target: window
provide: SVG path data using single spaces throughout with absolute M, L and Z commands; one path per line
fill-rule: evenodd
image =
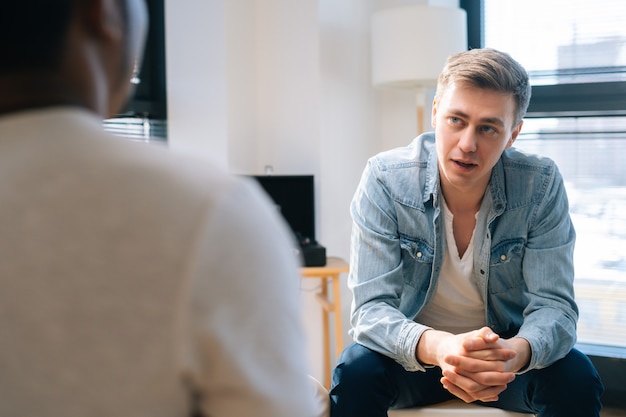
M 591 3 L 583 0 L 527 0 L 523 2 L 512 0 L 484 0 L 484 45 L 508 52 L 528 70 L 533 88 L 533 96 L 525 124 L 516 146 L 527 151 L 549 156 L 556 161 L 564 177 L 570 201 L 570 212 L 577 231 L 577 243 L 575 252 L 576 290 L 581 316 L 578 335 L 579 342 L 610 347 L 626 347 L 626 319 L 622 308 L 626 300 L 626 167 L 621 160 L 626 153 L 626 27 L 626 11 L 621 0 L 600 0 Z
M 622 0 L 600 0 L 593 2 L 582 0 L 527 0 L 523 2 L 511 0 L 485 0 L 485 46 L 509 51 L 522 63 L 531 74 L 534 85 L 626 80 L 626 29 L 624 22 L 626 11 Z
M 167 120 L 160 120 L 147 117 L 116 117 L 103 120 L 103 128 L 111 133 L 137 141 L 146 142 L 167 142 Z
M 548 156 L 556 161 L 563 175 L 569 195 L 571 216 L 577 231 L 577 242 L 575 252 L 575 289 L 580 312 L 578 327 L 578 347 L 590 356 L 600 374 L 607 389 L 603 403 L 625 407 L 626 343 L 626 166 L 622 160 L 626 153 L 626 24 L 626 10 L 622 0 L 599 0 L 592 2 L 581 0 L 461 0 L 461 4 L 468 12 L 468 38 L 470 47 L 491 47 L 508 52 L 529 71 L 533 90 L 531 102 L 522 133 L 516 142 L 516 147 Z

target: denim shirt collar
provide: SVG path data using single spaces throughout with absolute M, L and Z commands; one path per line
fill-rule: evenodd
M 432 203 L 434 206 L 438 206 L 438 195 L 440 191 L 440 183 L 438 159 L 436 148 L 429 154 L 428 162 L 427 160 L 426 179 L 422 197 L 422 201 L 425 203 L 432 199 Z M 429 133 L 432 135 L 434 140 L 434 132 Z
M 506 208 L 507 202 L 505 188 L 505 182 L 504 165 L 501 157 L 493 168 L 492 171 L 488 187 L 490 192 L 493 204 L 492 206 L 494 211 L 493 215 L 496 217 L 502 214 Z

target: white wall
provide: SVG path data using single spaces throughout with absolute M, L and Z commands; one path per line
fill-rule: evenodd
M 327 248 L 327 254 L 348 259 L 350 231 L 349 203 L 368 157 L 384 149 L 408 143 L 416 133 L 415 96 L 411 91 L 378 91 L 372 87 L 370 79 L 369 23 L 375 0 L 166 0 L 167 69 L 169 144 L 174 149 L 217 160 L 236 174 L 261 174 L 265 165 L 272 165 L 276 174 L 314 174 L 316 181 L 316 213 L 318 241 Z M 318 379 L 322 377 L 320 308 L 313 296 L 317 283 L 313 280 L 302 283 L 307 335 L 310 339 L 312 372 Z M 350 295 L 346 287 L 344 275 L 342 295 L 344 318 L 344 340 L 348 341 Z
M 319 69 L 321 76 L 320 127 L 322 152 L 321 193 L 321 211 L 322 229 L 321 242 L 329 248 L 329 253 L 348 259 L 351 222 L 349 214 L 349 205 L 367 158 L 380 150 L 378 106 L 376 92 L 371 86 L 370 77 L 369 25 L 370 13 L 370 2 L 359 0 L 320 0 L 319 23 L 320 51 Z M 351 295 L 346 284 L 347 278 L 344 274 L 342 281 L 342 311 L 344 326 L 344 342 L 349 343 L 352 339 L 348 336 Z
M 170 146 L 174 149 L 213 159 L 224 166 L 228 166 L 228 121 L 227 104 L 229 100 L 227 86 L 225 5 L 225 1 L 165 0 L 166 39 L 166 62 L 168 110 L 168 139 Z
M 258 61 L 256 56 L 257 44 L 257 1 L 248 1 L 232 0 L 225 3 L 226 37 L 226 46 L 227 100 L 224 104 L 228 111 L 227 135 L 228 151 L 222 158 L 228 162 L 228 166 L 233 172 L 245 174 L 250 172 L 250 168 L 257 165 L 258 149 L 263 145 L 258 141 L 257 134 Z

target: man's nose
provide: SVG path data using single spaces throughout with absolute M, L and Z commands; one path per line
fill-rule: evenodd
M 469 153 L 475 152 L 477 144 L 476 139 L 474 132 L 470 129 L 464 129 L 459 138 L 457 146 L 464 152 Z

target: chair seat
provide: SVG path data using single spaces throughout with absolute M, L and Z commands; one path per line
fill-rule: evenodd
M 506 411 L 499 409 L 472 404 L 468 404 L 460 400 L 451 400 L 442 403 L 420 408 L 401 409 L 388 411 L 388 417 L 460 417 L 464 416 L 499 417 L 532 417 L 532 414 L 525 414 Z M 330 402 L 326 388 L 313 377 L 309 377 L 318 407 L 319 412 L 315 417 L 329 417 L 330 413 Z
M 388 410 L 388 417 L 459 417 L 463 416 L 500 417 L 515 417 L 532 416 L 532 414 L 524 414 L 502 410 L 500 409 L 473 404 L 468 404 L 459 400 L 452 400 L 441 403 L 425 407 L 405 409 Z

